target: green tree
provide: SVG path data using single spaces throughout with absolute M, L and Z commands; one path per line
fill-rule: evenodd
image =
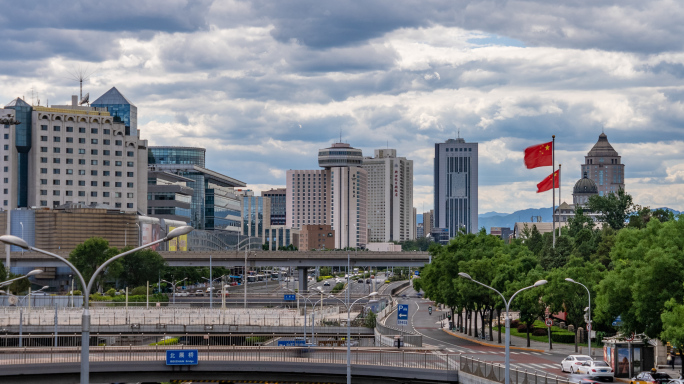
M 128 287 L 144 285 L 149 281 L 157 281 L 160 274 L 164 275 L 164 269 L 168 266 L 166 262 L 160 254 L 153 250 L 148 249 L 144 249 L 122 257 L 121 261 L 122 269 L 120 276 Z
M 661 318 L 663 325 L 663 330 L 661 333 L 660 337 L 662 341 L 671 343 L 671 345 L 681 348 L 684 344 L 684 305 L 671 298 L 665 304 L 665 311 L 661 314 Z
M 27 292 L 31 284 L 27 277 L 26 279 L 21 279 L 14 282 L 9 285 L 1 288 L 7 292 L 10 292 L 16 295 L 22 293 Z M 7 275 L 7 271 L 4 266 L 4 264 L 0 262 L 0 282 L 2 282 L 16 278 L 22 276 L 16 274 L 10 273 L 8 279 Z
M 584 211 L 582 207 L 578 205 L 575 210 L 574 216 L 568 219 L 568 235 L 574 238 L 578 235 L 578 233 L 586 229 L 593 230 L 595 225 L 594 221 L 591 217 L 584 215 Z
M 525 241 L 525 243 L 528 248 L 533 254 L 538 255 L 541 251 L 544 245 L 543 238 L 541 234 L 535 225 L 533 225 L 528 238 Z
M 524 291 L 518 294 L 511 303 L 511 307 L 520 310 L 520 321 L 526 325 L 526 331 L 527 347 L 530 347 L 530 332 L 532 332 L 534 322 L 539 317 L 544 315 L 546 304 L 541 300 L 544 288 L 536 287 Z M 544 272 L 540 269 L 532 269 L 523 278 L 509 283 L 504 295 L 509 298 L 518 290 L 528 286 L 532 286 L 536 281 L 544 279 Z
M 618 230 L 623 228 L 629 216 L 633 213 L 635 208 L 633 205 L 632 196 L 625 193 L 623 189 L 619 189 L 617 193 L 609 193 L 604 196 L 595 195 L 590 197 L 587 204 L 589 211 L 600 213 L 600 221 L 605 222 L 614 229 Z
M 95 271 L 106 261 L 120 252 L 117 249 L 109 246 L 108 241 L 102 238 L 93 237 L 78 245 L 72 250 L 69 256 L 69 261 L 81 272 L 87 284 Z M 117 278 L 121 271 L 121 261 L 117 260 L 110 264 L 108 268 L 96 278 L 95 286 L 98 291 L 103 287 L 103 283 L 107 280 Z

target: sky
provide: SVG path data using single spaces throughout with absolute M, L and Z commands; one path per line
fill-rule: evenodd
M 420 213 L 433 207 L 433 144 L 459 136 L 479 144 L 479 213 L 551 206 L 551 192 L 536 194 L 536 184 L 552 172 L 549 167 L 529 170 L 523 166 L 523 148 L 548 141 L 556 134 L 556 160 L 563 165 L 562 200 L 571 200 L 571 188 L 579 178 L 583 158 L 604 131 L 624 162 L 626 190 L 638 205 L 684 209 L 684 1 L 647 1 L 544 0 L 516 1 L 403 0 L 355 1 L 193 1 L 167 0 L 99 2 L 74 0 L 67 2 L 43 1 L 20 2 L 0 0 L 0 97 L 0 105 L 20 95 L 35 103 L 68 104 L 79 87 L 70 74 L 79 69 L 92 73 L 83 86 L 93 100 L 115 85 L 138 109 L 140 135 L 152 145 L 198 146 L 207 148 L 207 167 L 244 182 L 257 191 L 284 186 L 287 169 L 317 169 L 317 151 L 341 139 L 371 156 L 375 148 L 396 148 L 399 156 L 414 160 L 414 205 Z

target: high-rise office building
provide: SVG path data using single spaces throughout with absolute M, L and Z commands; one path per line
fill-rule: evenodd
M 319 150 L 318 161 L 323 170 L 287 170 L 287 214 L 286 223 L 289 228 L 300 228 L 304 225 L 331 225 L 335 235 L 335 248 L 362 247 L 367 243 L 366 202 L 367 188 L 367 173 L 362 167 L 362 151 L 344 143 L 336 143 L 331 147 Z
M 460 229 L 473 233 L 478 232 L 478 143 L 468 143 L 462 138 L 448 140 L 444 143 L 435 143 L 434 174 L 434 227 L 448 231 L 448 235 L 451 239 L 458 234 Z
M 54 207 L 71 203 L 106 206 L 128 212 L 147 213 L 147 142 L 139 137 L 137 130 L 131 135 L 126 135 L 124 124 L 115 120 L 105 108 L 87 107 L 78 106 L 76 96 L 72 96 L 72 105 L 31 106 L 19 97 L 6 105 L 4 111 L 13 109 L 15 118 L 20 124 L 3 127 L 3 191 L 7 189 L 9 198 L 3 199 L 3 208 L 10 209 L 20 207 Z
M 624 178 L 624 169 L 625 165 L 621 163 L 621 157 L 608 141 L 606 133 L 601 133 L 597 142 L 588 153 L 585 157 L 585 162 L 581 167 L 581 178 L 587 177 L 593 181 L 598 188 L 598 192 L 599 196 L 603 196 L 609 193 L 617 193 L 619 189 L 625 189 Z
M 162 147 L 149 147 L 148 155 L 149 171 L 157 171 L 170 172 L 192 180 L 186 185 L 194 190 L 191 202 L 191 225 L 197 229 L 222 230 L 240 233 L 242 225 L 241 203 L 233 189 L 237 187 L 245 187 L 246 183 L 205 168 L 205 148 L 164 146 Z
M 148 204 L 147 213 L 149 216 L 167 220 L 175 220 L 190 223 L 192 218 L 191 211 L 191 203 L 194 190 L 186 185 L 194 180 L 168 172 L 154 171 L 148 171 Z
M 396 157 L 396 149 L 376 149 L 373 157 L 367 157 L 363 159 L 363 169 L 367 171 L 368 175 L 367 209 L 368 225 L 370 233 L 370 242 L 386 242 L 411 240 L 415 238 L 415 221 L 413 215 L 413 161 L 402 157 Z
M 430 211 L 423 212 L 423 221 L 424 235 L 426 236 L 431 233 L 433 226 L 434 228 L 433 222 L 434 224 L 434 210 L 430 210 Z
M 270 198 L 271 205 L 270 226 L 282 226 L 286 225 L 286 198 L 287 194 L 286 192 L 286 188 L 279 188 L 275 189 L 272 189 L 268 191 L 262 191 L 261 196 Z

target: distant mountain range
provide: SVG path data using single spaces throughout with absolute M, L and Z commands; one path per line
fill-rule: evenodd
M 551 222 L 552 218 L 552 213 L 551 208 L 540 208 L 538 209 L 530 208 L 528 209 L 521 210 L 508 214 L 506 213 L 490 212 L 478 215 L 478 227 L 484 227 L 489 234 L 491 227 L 508 227 L 513 229 L 515 222 L 531 222 L 532 217 L 541 216 L 541 222 Z M 667 210 L 679 215 L 681 212 L 667 207 L 663 207 L 659 209 Z

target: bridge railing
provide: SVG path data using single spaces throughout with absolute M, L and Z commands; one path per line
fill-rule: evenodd
M 183 346 L 174 345 L 168 346 L 157 345 L 146 347 L 107 347 L 91 346 L 90 351 L 90 362 L 117 362 L 122 363 L 147 361 L 164 362 L 167 349 L 197 349 L 200 364 L 204 361 L 231 362 L 249 361 L 254 362 L 276 362 L 346 364 L 347 348 L 303 347 L 255 347 Z M 420 352 L 355 349 L 351 351 L 351 363 L 355 365 L 370 365 L 446 371 L 458 369 L 457 355 L 438 354 L 426 351 Z M 80 348 L 24 348 L 20 351 L 0 349 L 0 367 L 15 365 L 61 363 L 78 363 L 80 359 Z M 0 377 L 4 370 L 0 369 Z
M 282 341 L 303 341 L 303 333 L 278 334 L 256 333 L 249 334 L 241 333 L 229 334 L 190 333 L 122 334 L 108 333 L 91 333 L 91 345 L 110 348 L 135 347 L 177 346 L 205 348 L 209 346 L 220 348 L 233 347 L 276 347 Z M 0 334 L 0 354 L 27 348 L 31 350 L 47 348 L 58 353 L 61 349 L 66 351 L 73 347 L 81 347 L 81 333 L 66 333 L 57 335 L 53 334 L 31 334 L 27 335 L 7 334 Z M 310 333 L 307 333 L 307 340 L 321 346 L 346 346 L 346 332 L 339 335 L 319 334 L 312 338 Z M 375 347 L 375 339 L 373 335 L 351 334 L 351 344 L 355 347 Z
M 137 307 L 124 308 L 116 307 L 103 307 L 101 308 L 91 308 L 91 325 L 96 326 L 125 325 L 137 324 L 142 325 L 236 325 L 259 326 L 305 326 L 305 317 L 294 309 L 240 308 L 192 308 L 158 307 L 145 308 Z M 82 308 L 60 308 L 56 311 L 52 308 L 46 307 L 34 308 L 30 310 L 13 307 L 0 307 L 0 327 L 24 325 L 25 326 L 54 326 L 56 316 L 58 325 L 72 326 L 81 324 Z M 337 320 L 340 316 L 340 307 L 335 305 L 316 309 L 315 315 L 309 310 L 306 316 L 306 325 L 311 326 L 313 320 L 315 326 L 324 326 L 335 323 L 330 319 Z
M 460 373 L 470 374 L 479 377 L 495 382 L 503 383 L 505 379 L 504 375 L 505 367 L 503 364 L 490 363 L 462 355 L 460 355 L 459 360 Z M 517 368 L 512 366 L 510 370 L 510 384 L 572 384 L 568 377 L 562 377 L 541 371 L 537 371 Z

